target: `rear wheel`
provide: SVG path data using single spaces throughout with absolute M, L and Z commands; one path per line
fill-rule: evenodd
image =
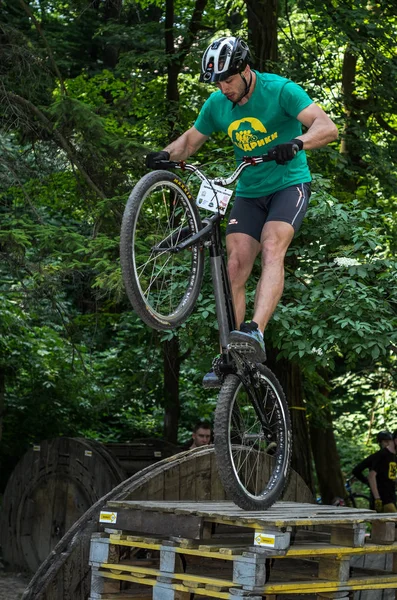
M 357 508 L 361 508 L 370 509 L 371 507 L 371 501 L 369 497 L 365 495 L 357 494 L 354 493 L 350 496 L 353 507 Z
M 200 290 L 203 276 L 204 256 L 202 247 L 197 244 L 179 252 L 172 251 L 176 245 L 200 230 L 202 226 L 200 218 L 192 197 L 185 183 L 177 176 L 166 171 L 156 171 L 147 174 L 136 184 L 128 200 L 123 217 L 121 232 L 120 253 L 123 279 L 128 297 L 135 311 L 147 325 L 159 330 L 172 329 L 183 323 L 192 312 Z
M 269 508 L 281 495 L 288 478 L 292 448 L 292 439 L 289 412 L 283 391 L 278 381 L 272 372 L 262 365 L 256 365 L 256 371 L 251 378 L 251 385 L 244 384 L 237 375 L 228 375 L 221 389 L 215 414 L 215 448 L 219 474 L 224 487 L 231 499 L 240 507 L 247 510 L 263 510 Z

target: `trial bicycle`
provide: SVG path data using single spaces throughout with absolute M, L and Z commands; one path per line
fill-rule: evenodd
M 355 476 L 350 476 L 345 482 L 345 487 L 347 495 L 347 504 L 355 508 L 372 508 L 370 495 L 353 490 L 353 485 L 356 480 Z
M 174 329 L 183 323 L 193 310 L 201 288 L 206 247 L 209 253 L 221 349 L 221 355 L 213 363 L 214 372 L 222 382 L 216 407 L 214 423 L 214 440 L 216 460 L 221 481 L 229 497 L 240 507 L 247 510 L 264 510 L 271 506 L 281 495 L 287 481 L 291 461 L 292 439 L 289 411 L 283 390 L 275 375 L 265 366 L 249 359 L 249 347 L 229 344 L 229 333 L 236 328 L 232 297 L 220 227 L 231 192 L 223 187 L 235 182 L 243 170 L 275 158 L 269 153 L 262 156 L 244 158 L 230 176 L 210 179 L 196 166 L 183 162 L 161 161 L 161 169 L 145 174 L 133 188 L 124 211 L 121 231 L 120 252 L 123 280 L 128 297 L 135 311 L 147 325 L 158 330 Z M 173 169 L 194 174 L 202 183 L 196 199 L 183 179 L 167 169 Z M 214 212 L 202 220 L 195 202 Z
M 372 504 L 370 496 L 353 490 L 353 485 L 356 480 L 355 476 L 352 476 L 345 480 L 345 486 L 346 494 L 344 498 L 340 497 L 335 497 L 332 502 L 332 505 L 337 506 L 350 506 L 355 508 L 359 508 L 372 509 Z M 322 498 L 323 497 L 319 496 L 315 499 L 317 504 L 322 504 Z

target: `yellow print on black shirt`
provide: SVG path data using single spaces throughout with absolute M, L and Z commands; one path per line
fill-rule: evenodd
M 397 475 L 397 463 L 395 462 L 390 462 L 389 465 L 389 470 L 388 477 L 393 480 L 396 479 Z
M 261 147 L 269 143 L 278 137 L 277 131 L 269 135 L 263 123 L 254 117 L 247 117 L 231 123 L 228 128 L 228 134 L 234 144 L 242 150 L 245 151 L 251 151 L 258 147 Z

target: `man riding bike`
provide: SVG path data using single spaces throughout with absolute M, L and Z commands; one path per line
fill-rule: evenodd
M 301 87 L 289 80 L 271 73 L 260 73 L 250 68 L 251 55 L 247 44 L 239 37 L 220 37 L 211 44 L 203 54 L 200 81 L 218 86 L 218 90 L 211 94 L 203 106 L 194 125 L 162 151 L 148 153 L 146 163 L 149 168 L 161 168 L 161 160 L 181 161 L 194 154 L 214 132 L 221 131 L 231 137 L 237 162 L 244 156 L 259 156 L 271 150 L 276 162 L 267 162 L 243 172 L 237 185 L 236 196 L 230 215 L 226 232 L 228 266 L 237 323 L 242 325 L 230 334 L 229 345 L 249 354 L 254 362 L 264 362 L 266 358 L 263 332 L 281 297 L 284 285 L 284 258 L 288 248 L 305 215 L 310 195 L 310 176 L 305 151 L 324 146 L 338 137 L 337 128 L 321 108 L 315 104 Z M 245 286 L 259 252 L 262 260 L 262 272 L 256 290 L 253 319 L 249 322 L 244 322 L 246 309 Z M 215 373 L 209 372 L 202 381 L 205 387 L 218 387 L 220 383 Z M 307 129 L 303 134 L 302 125 Z

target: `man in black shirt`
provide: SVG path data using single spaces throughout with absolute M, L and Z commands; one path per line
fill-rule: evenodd
M 375 454 L 368 477 L 370 487 L 375 500 L 375 508 L 377 512 L 397 512 L 396 501 L 396 488 L 397 466 L 394 441 L 393 439 L 388 442 L 387 446 Z
M 370 470 L 374 459 L 379 453 L 393 438 L 393 437 L 390 431 L 382 430 L 377 435 L 377 441 L 379 445 L 380 450 L 368 456 L 362 461 L 355 466 L 352 471 L 353 476 L 358 480 L 365 484 L 369 486 L 369 482 L 367 476 L 363 474 L 367 469 Z M 375 507 L 374 499 L 371 491 L 370 504 L 370 508 L 374 509 Z
M 364 471 L 371 468 L 373 458 L 377 455 L 379 451 L 368 456 L 362 461 L 355 466 L 352 471 L 353 476 L 358 480 L 365 484 L 369 486 L 368 477 L 364 475 Z M 380 449 L 384 449 L 389 441 L 393 439 L 392 432 L 384 430 L 377 433 L 377 441 L 379 445 Z

